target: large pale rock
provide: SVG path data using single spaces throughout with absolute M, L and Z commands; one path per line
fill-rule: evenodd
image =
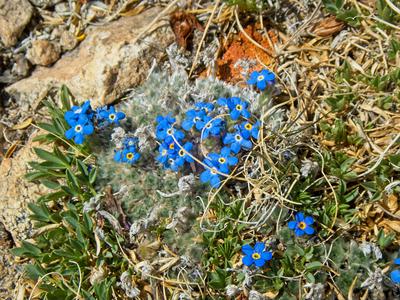
M 38 143 L 32 141 L 32 137 L 23 148 L 19 150 L 17 154 L 12 158 L 6 158 L 1 162 L 0 167 L 0 222 L 3 223 L 7 231 L 11 233 L 15 241 L 20 241 L 30 236 L 32 225 L 29 219 L 29 211 L 26 204 L 34 201 L 42 195 L 44 195 L 47 190 L 44 186 L 29 182 L 24 179 L 24 176 L 29 169 L 28 162 L 38 159 L 33 151 L 33 147 L 39 147 Z
M 160 59 L 164 54 L 164 49 L 175 39 L 172 31 L 166 23 L 147 33 L 137 41 L 138 36 L 154 19 L 160 12 L 160 8 L 152 8 L 136 16 L 122 18 L 106 25 L 89 28 L 86 33 L 87 37 L 77 48 L 66 54 L 50 68 L 38 67 L 30 77 L 15 83 L 6 89 L 9 94 L 20 101 L 28 101 L 32 106 L 45 96 L 50 88 L 66 84 L 78 100 L 92 99 L 94 106 L 110 103 L 123 94 L 126 89 L 140 84 L 145 78 L 154 59 Z
M 3 43 L 7 47 L 14 46 L 17 42 L 20 35 L 23 31 L 25 27 L 29 22 L 32 16 L 33 12 L 33 8 L 30 3 L 26 0 L 0 0 L 0 37 Z

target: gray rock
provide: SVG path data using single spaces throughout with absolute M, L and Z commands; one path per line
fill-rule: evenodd
M 60 42 L 60 44 L 62 48 L 63 51 L 69 51 L 73 49 L 77 46 L 78 42 L 74 34 L 66 30 L 61 33 Z
M 37 40 L 32 42 L 32 47 L 28 50 L 27 57 L 31 63 L 35 65 L 48 66 L 52 64 L 58 60 L 60 56 L 60 50 L 58 46 L 47 40 Z
M 165 54 L 164 49 L 175 40 L 171 29 L 167 23 L 162 24 L 145 33 L 140 40 L 136 39 L 160 12 L 161 8 L 152 8 L 138 15 L 130 17 L 125 17 L 105 25 L 89 27 L 86 31 L 87 37 L 72 51 L 65 54 L 51 68 L 37 67 L 31 76 L 16 83 L 6 88 L 7 92 L 21 103 L 25 102 L 31 105 L 45 96 L 52 87 L 58 87 L 64 84 L 68 86 L 75 97 L 80 101 L 91 99 L 94 106 L 102 105 L 110 103 L 125 93 L 127 89 L 135 86 L 143 82 L 154 60 L 160 60 Z
M 30 0 L 31 3 L 35 6 L 42 8 L 46 8 L 51 7 L 63 1 L 64 0 Z
M 7 47 L 14 46 L 17 42 L 19 37 L 30 20 L 32 16 L 33 12 L 33 8 L 30 3 L 26 0 L 0 0 L 0 37 L 3 43 Z

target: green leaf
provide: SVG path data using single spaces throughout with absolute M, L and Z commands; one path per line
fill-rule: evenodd
M 60 167 L 61 168 L 69 168 L 70 166 L 66 160 L 61 158 L 54 154 L 45 150 L 38 148 L 34 148 L 34 150 L 37 156 L 46 161 L 53 162 L 54 164 L 58 164 Z
M 66 85 L 62 85 L 60 92 L 60 96 L 62 104 L 63 109 L 66 111 L 71 109 L 71 107 L 72 97 L 70 92 Z
M 32 203 L 28 203 L 28 208 L 34 213 L 29 217 L 33 220 L 35 220 L 43 222 L 51 222 L 51 217 L 50 219 L 51 214 L 46 205 L 42 204 L 37 205 L 37 204 Z
M 45 270 L 39 265 L 35 264 L 29 264 L 25 266 L 25 271 L 26 273 L 29 278 L 35 281 L 46 274 Z
M 305 266 L 306 270 L 309 271 L 318 270 L 322 268 L 323 266 L 323 264 L 319 261 L 312 261 L 314 262 L 307 263 Z
M 67 182 L 67 183 L 70 189 L 76 193 L 74 194 L 78 194 L 80 190 L 78 181 L 75 175 L 68 169 L 66 170 Z
M 36 246 L 26 241 L 22 241 L 22 246 L 18 248 L 15 248 L 10 250 L 13 255 L 22 257 L 26 257 L 35 258 L 41 255 L 41 250 Z

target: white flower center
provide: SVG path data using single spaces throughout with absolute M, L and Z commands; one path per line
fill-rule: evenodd
M 212 175 L 213 173 L 213 175 L 217 174 L 217 172 L 216 168 L 212 168 L 210 171 Z
M 235 134 L 235 140 L 237 141 L 241 141 L 242 139 L 241 135 L 237 134 L 236 136 Z
M 79 132 L 78 133 L 82 131 L 83 127 L 80 125 L 76 125 L 75 128 L 75 132 Z
M 257 78 L 257 81 L 261 81 L 264 80 L 264 76 L 263 75 L 259 75 Z
M 178 153 L 182 158 L 185 154 L 185 153 L 183 149 L 181 149 Z
M 74 113 L 76 114 L 80 114 L 82 112 L 82 108 L 77 109 Z
M 110 114 L 109 117 L 110 120 L 114 120 L 116 117 L 116 115 L 114 114 Z

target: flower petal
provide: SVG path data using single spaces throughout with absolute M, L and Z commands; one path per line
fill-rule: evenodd
M 77 134 L 76 134 L 74 138 L 74 142 L 77 144 L 82 144 L 84 141 L 84 135 L 81 133 Z
M 265 259 L 261 258 L 260 259 L 254 260 L 254 262 L 256 266 L 256 267 L 260 267 L 264 266 L 265 262 L 266 262 Z
M 307 216 L 308 217 L 305 217 L 304 221 L 307 225 L 311 225 L 315 222 L 314 221 L 313 217 L 309 216 Z
M 220 179 L 218 175 L 215 175 L 211 177 L 210 183 L 213 188 L 218 188 L 220 185 Z
M 254 262 L 254 261 L 251 256 L 252 255 L 247 255 L 243 257 L 242 260 L 243 264 L 247 266 L 251 266 Z
M 315 234 L 314 233 L 315 231 L 313 227 L 309 226 L 306 226 L 304 230 L 305 233 L 309 235 Z
M 117 112 L 117 114 L 116 115 L 118 120 L 121 120 L 125 118 L 125 114 L 122 112 Z
M 302 212 L 298 212 L 295 217 L 296 221 L 299 222 L 303 222 L 304 220 L 304 214 Z
M 68 129 L 65 133 L 65 137 L 68 139 L 72 139 L 74 137 L 75 133 L 75 132 L 74 128 L 72 128 Z
M 294 230 L 297 226 L 297 222 L 295 221 L 291 221 L 287 223 L 289 224 L 288 225 L 289 229 L 290 229 Z
M 244 254 L 248 255 L 252 255 L 254 251 L 252 247 L 248 244 L 244 244 L 246 245 L 243 245 L 241 249 Z
M 92 124 L 88 124 L 83 127 L 83 132 L 85 135 L 89 135 L 93 133 L 94 132 L 94 128 Z
M 200 181 L 204 183 L 208 182 L 210 179 L 211 175 L 210 170 L 206 170 L 200 174 Z
M 267 84 L 265 80 L 261 80 L 263 81 L 258 81 L 257 84 L 257 88 L 262 91 L 264 91 L 266 88 Z
M 394 261 L 394 264 L 399 265 L 400 265 L 400 258 L 396 258 Z
M 262 253 L 264 251 L 265 247 L 265 243 L 259 242 L 257 242 L 254 247 L 254 251 L 258 253 Z
M 240 112 L 238 110 L 234 109 L 230 114 L 230 115 L 233 120 L 237 120 L 239 118 L 240 114 Z
M 400 270 L 395 270 L 391 272 L 390 275 L 391 279 L 395 284 L 399 284 L 400 282 Z
M 261 253 L 261 258 L 262 258 L 267 261 L 271 260 L 272 258 L 272 252 L 268 251 L 265 251 Z
M 295 230 L 295 234 L 296 236 L 300 236 L 304 235 L 304 231 L 301 229 L 297 227 Z

